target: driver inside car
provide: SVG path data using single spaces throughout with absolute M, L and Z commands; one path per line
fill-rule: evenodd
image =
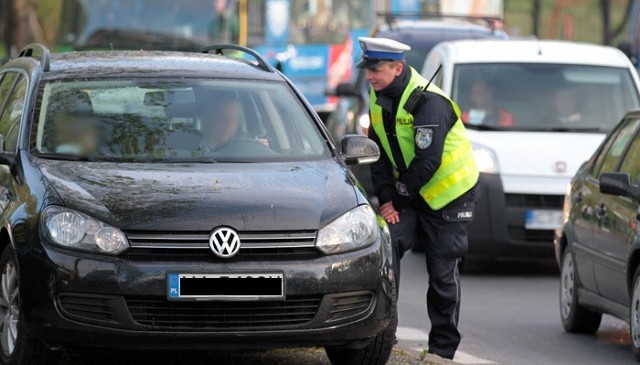
M 242 138 L 252 138 L 243 133 L 241 129 L 242 110 L 240 101 L 235 95 L 223 94 L 215 97 L 211 102 L 206 104 L 200 111 L 199 117 L 201 124 L 201 130 L 204 137 L 202 148 L 206 150 L 213 150 L 235 139 Z M 269 143 L 267 139 L 254 137 L 257 142 L 269 148 Z

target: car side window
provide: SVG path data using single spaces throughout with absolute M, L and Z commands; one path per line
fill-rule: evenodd
M 0 133 L 4 139 L 4 152 L 15 152 L 17 149 L 19 129 L 20 129 L 20 124 L 24 110 L 25 97 L 27 86 L 27 81 L 22 75 L 16 84 L 8 98 L 0 115 Z
M 15 80 L 19 74 L 13 72 L 9 72 L 0 76 L 1 79 L 0 84 L 0 108 L 1 108 Z
M 624 125 L 617 129 L 608 141 L 596 159 L 594 167 L 590 175 L 597 180 L 603 172 L 616 172 L 626 149 L 635 134 L 640 124 L 640 119 L 635 119 L 633 120 L 626 120 Z
M 640 185 L 640 159 L 637 157 L 640 156 L 640 135 L 636 135 L 636 137 L 628 149 L 620 168 L 620 172 L 629 173 L 631 180 L 632 184 L 636 185 Z

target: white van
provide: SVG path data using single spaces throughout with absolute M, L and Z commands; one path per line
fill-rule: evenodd
M 640 107 L 639 80 L 633 65 L 621 51 L 610 47 L 565 42 L 532 40 L 492 41 L 475 40 L 447 42 L 437 45 L 426 58 L 421 74 L 429 80 L 438 68 L 443 66 L 433 80 L 460 105 L 481 174 L 480 183 L 482 198 L 477 207 L 475 220 L 469 229 L 470 255 L 488 258 L 525 258 L 552 257 L 554 232 L 562 223 L 562 206 L 569 181 L 579 168 L 593 153 L 606 135 L 629 110 Z

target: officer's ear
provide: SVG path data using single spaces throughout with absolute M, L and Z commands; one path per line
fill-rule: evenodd
M 395 76 L 397 77 L 402 74 L 403 70 L 405 66 L 403 62 L 396 62 L 394 66 Z

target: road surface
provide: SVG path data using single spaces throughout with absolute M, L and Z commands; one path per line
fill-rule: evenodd
M 495 264 L 469 267 L 462 276 L 461 330 L 464 336 L 456 361 L 465 364 L 515 364 L 519 365 L 572 364 L 635 364 L 630 348 L 629 328 L 625 323 L 606 315 L 597 336 L 568 334 L 564 332 L 559 318 L 558 299 L 558 273 L 554 262 L 543 264 Z M 402 260 L 402 277 L 399 304 L 399 326 L 398 337 L 402 346 L 408 348 L 424 348 L 427 342 L 428 320 L 426 316 L 426 272 L 423 254 L 408 252 Z

